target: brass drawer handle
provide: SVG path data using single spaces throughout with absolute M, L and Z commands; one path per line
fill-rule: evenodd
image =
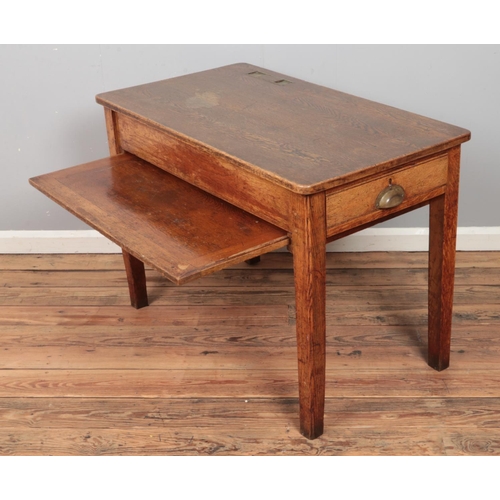
M 376 201 L 376 207 L 380 209 L 387 209 L 396 207 L 402 203 L 405 197 L 405 192 L 402 186 L 390 183 L 387 187 L 382 190 L 379 194 Z

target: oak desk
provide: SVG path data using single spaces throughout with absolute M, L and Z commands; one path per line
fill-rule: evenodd
M 429 286 L 429 365 L 439 371 L 449 366 L 457 215 L 460 145 L 471 137 L 467 130 L 246 64 L 234 65 L 97 95 L 97 102 L 104 105 L 111 157 L 30 180 L 34 186 L 122 246 L 132 303 L 137 308 L 148 305 L 143 262 L 150 264 L 179 284 L 243 260 L 254 262 L 260 254 L 287 245 L 293 254 L 296 301 L 296 324 L 299 378 L 300 426 L 302 434 L 312 440 L 323 433 L 325 386 L 325 246 L 328 242 L 429 203 L 430 209 Z

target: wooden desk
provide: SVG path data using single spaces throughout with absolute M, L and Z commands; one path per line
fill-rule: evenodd
M 429 291 L 429 365 L 439 371 L 449 366 L 460 155 L 460 145 L 471 137 L 467 130 L 245 64 L 239 64 L 98 95 L 97 102 L 104 105 L 111 158 L 31 179 L 33 185 L 123 247 L 132 305 L 139 308 L 148 304 L 143 261 L 155 267 L 178 284 L 242 260 L 253 262 L 258 255 L 286 244 L 293 253 L 296 299 L 296 318 L 301 433 L 312 440 L 323 433 L 325 386 L 325 243 L 420 207 L 430 204 Z

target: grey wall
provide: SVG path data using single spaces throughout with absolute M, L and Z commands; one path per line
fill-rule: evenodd
M 29 177 L 107 156 L 106 135 L 102 108 L 93 101 L 96 93 L 172 77 L 237 62 L 247 62 L 293 76 L 457 125 L 472 130 L 472 140 L 463 146 L 459 220 L 460 226 L 500 226 L 500 46 L 347 45 L 305 46 L 254 45 L 122 46 L 2 45 L 0 49 L 0 230 L 85 229 L 85 225 L 27 184 Z M 427 212 L 425 208 L 384 224 L 389 227 L 427 226 Z

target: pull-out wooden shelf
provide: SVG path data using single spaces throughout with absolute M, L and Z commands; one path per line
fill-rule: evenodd
M 289 240 L 286 232 L 193 186 L 129 153 L 125 153 L 30 179 L 32 185 L 104 235 L 141 261 L 157 269 L 176 284 L 182 284 L 233 264 L 247 260 L 288 244 Z

